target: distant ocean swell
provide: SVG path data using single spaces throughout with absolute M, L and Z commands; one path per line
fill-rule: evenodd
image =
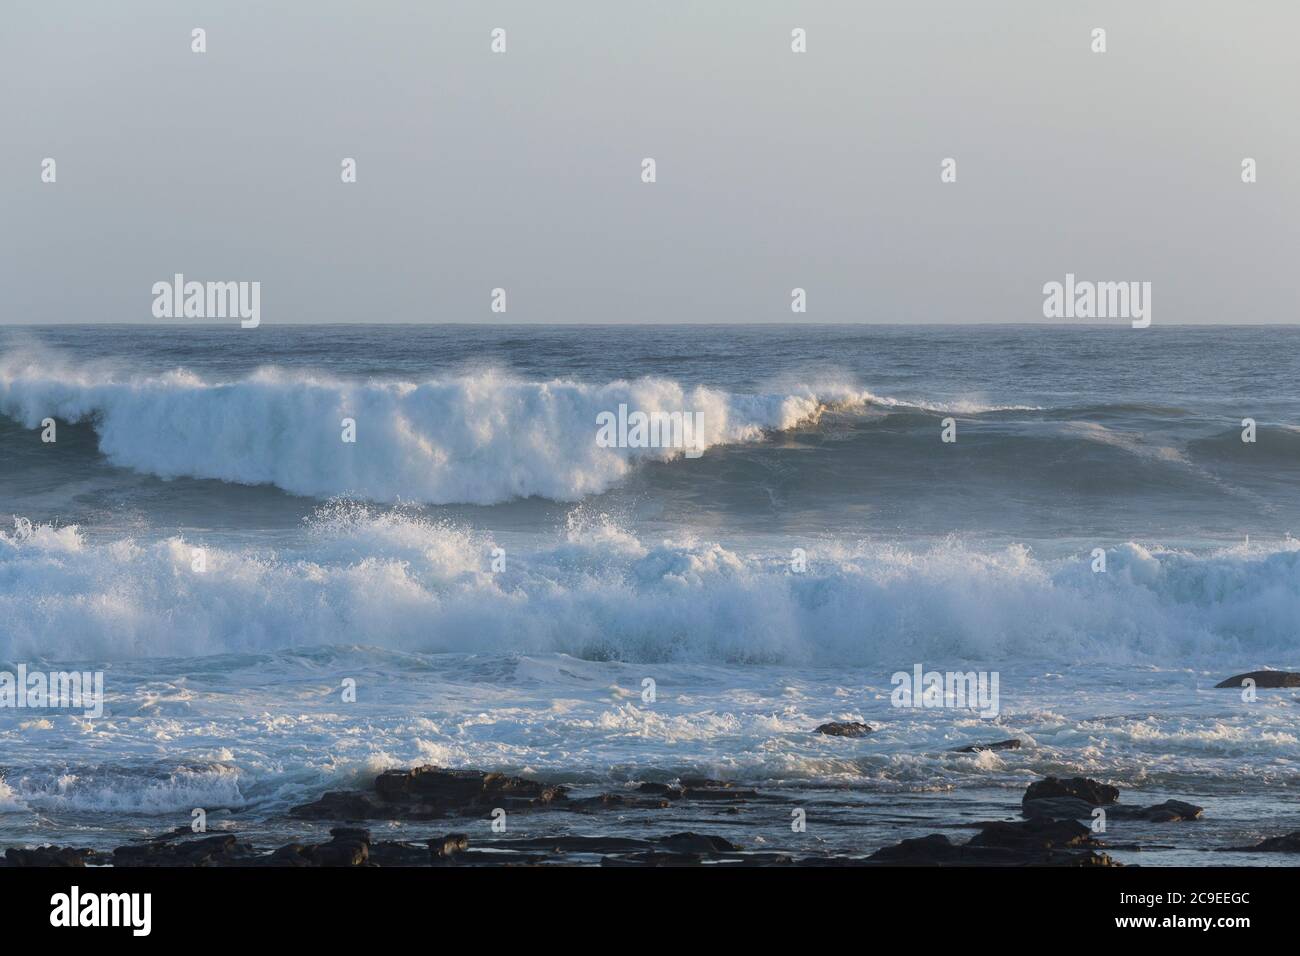
M 339 504 L 320 510 L 302 547 L 278 553 L 241 548 L 207 548 L 205 572 L 193 571 L 191 544 L 176 537 L 145 543 L 125 538 L 92 544 L 74 527 L 35 526 L 30 532 L 0 533 L 0 660 L 75 660 L 254 652 L 326 643 L 363 644 L 430 652 L 561 652 L 589 659 L 894 666 L 900 662 L 1040 658 L 1165 663 L 1186 659 L 1252 664 L 1280 651 L 1293 654 L 1300 611 L 1300 541 L 1195 555 L 1131 544 L 1111 549 L 1106 573 L 1093 573 L 1088 555 L 1045 562 L 1023 547 L 980 548 L 953 541 L 919 551 L 874 544 L 808 546 L 808 569 L 794 574 L 788 554 L 741 553 L 707 541 L 645 542 L 609 522 L 579 522 L 547 544 L 507 551 L 504 571 L 492 572 L 490 537 L 404 514 Z

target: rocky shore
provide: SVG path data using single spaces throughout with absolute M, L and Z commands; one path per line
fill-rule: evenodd
M 517 814 L 574 813 L 598 832 L 602 816 L 614 815 L 625 834 L 631 821 L 649 822 L 670 808 L 728 814 L 758 805 L 783 803 L 781 798 L 720 781 L 687 777 L 671 783 L 643 782 L 622 791 L 575 798 L 570 786 L 475 770 L 422 766 L 378 774 L 369 790 L 331 792 L 289 811 L 292 820 L 331 824 L 328 840 L 293 842 L 278 846 L 258 846 L 234 833 L 195 833 L 184 827 L 152 839 L 117 847 L 111 854 L 70 847 L 8 848 L 0 865 L 60 867 L 100 866 L 143 867 L 243 866 L 268 867 L 424 867 L 576 864 L 609 866 L 782 865 L 839 866 L 1116 866 L 1104 835 L 1109 821 L 1139 820 L 1154 823 L 1184 823 L 1201 819 L 1203 808 L 1175 799 L 1147 806 L 1119 804 L 1119 789 L 1092 779 L 1048 777 L 1030 784 L 1021 800 L 1018 819 L 978 821 L 956 825 L 977 831 L 960 843 L 941 832 L 903 840 L 863 855 L 796 853 L 741 846 L 719 835 L 690 831 L 645 836 L 565 834 L 520 838 L 493 832 L 489 821 Z M 1255 846 L 1221 848 L 1237 852 L 1300 853 L 1300 831 L 1265 839 Z M 445 822 L 434 836 L 408 840 L 382 839 L 374 831 Z M 1013 749 L 1015 742 L 1003 741 L 970 749 Z

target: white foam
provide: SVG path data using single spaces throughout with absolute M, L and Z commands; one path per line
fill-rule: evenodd
M 241 772 L 238 768 L 226 765 L 213 765 L 204 767 L 189 767 L 154 776 L 130 773 L 123 770 L 102 770 L 87 775 L 35 773 L 20 779 L 16 788 L 8 791 L 16 804 L 15 809 L 140 812 L 150 814 L 188 814 L 193 807 L 234 807 L 243 805 L 245 801 L 239 787 Z M 6 785 L 0 782 L 0 809 L 5 809 L 3 802 Z
M 979 549 L 955 541 L 918 549 L 871 544 L 811 546 L 807 573 L 790 573 L 787 554 L 740 552 L 707 540 L 645 541 L 608 522 L 576 523 L 549 541 L 535 537 L 527 548 L 512 542 L 504 573 L 491 572 L 493 538 L 402 514 L 340 505 L 324 510 L 299 548 L 286 552 L 206 545 L 206 572 L 193 572 L 191 545 L 180 538 L 91 542 L 73 528 L 37 527 L 29 537 L 0 532 L 0 658 L 98 659 L 197 655 L 343 643 L 422 651 L 564 653 L 590 659 L 858 664 L 960 657 L 975 660 L 1034 658 L 1110 661 L 1226 660 L 1253 667 L 1270 653 L 1294 653 L 1294 621 L 1300 617 L 1300 542 L 1196 555 L 1133 543 L 1110 550 L 1107 574 L 1092 574 L 1090 554 L 1047 562 L 1021 546 Z
M 14 813 L 25 812 L 29 809 L 3 777 L 0 777 L 0 813 Z

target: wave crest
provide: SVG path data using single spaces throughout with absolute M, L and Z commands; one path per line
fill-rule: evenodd
M 0 413 L 35 429 L 45 417 L 94 424 L 101 452 L 114 464 L 161 477 L 207 478 L 248 485 L 270 484 L 297 495 L 323 497 L 349 495 L 372 501 L 489 504 L 531 496 L 571 502 L 609 489 L 642 460 L 671 460 L 684 449 L 600 447 L 597 443 L 597 415 L 624 406 L 647 413 L 699 412 L 703 447 L 758 441 L 769 431 L 816 420 L 826 408 L 862 405 L 874 397 L 846 386 L 799 387 L 777 394 L 739 395 L 655 377 L 593 385 L 566 380 L 526 383 L 494 371 L 422 382 L 352 381 L 268 367 L 237 381 L 211 382 L 183 369 L 159 375 L 117 375 L 109 368 L 63 366 L 46 356 L 9 354 L 0 363 Z M 344 418 L 356 421 L 356 443 L 341 440 Z

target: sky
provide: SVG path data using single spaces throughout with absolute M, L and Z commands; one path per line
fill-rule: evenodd
M 151 287 L 181 272 L 188 280 L 261 282 L 261 323 L 318 322 L 1043 322 L 1043 284 L 1065 279 L 1151 282 L 1153 323 L 1297 323 L 1300 187 L 1300 5 L 1291 0 L 1064 2 L 1036 0 L 708 0 L 349 1 L 5 0 L 0 26 L 0 323 L 158 322 Z M 807 312 L 791 313 L 791 289 L 806 289 Z M 792 29 L 806 30 L 807 53 L 791 52 Z M 343 158 L 356 159 L 357 182 L 341 182 Z M 491 312 L 492 289 L 506 289 L 506 313 Z M 207 52 L 191 52 L 192 29 L 206 30 Z M 1256 159 L 1258 182 L 1241 182 L 1245 157 Z M 506 30 L 506 53 L 491 52 L 492 29 Z M 941 162 L 956 159 L 956 182 L 940 182 Z M 1106 29 L 1106 53 L 1092 52 L 1094 28 Z M 656 182 L 641 181 L 645 157 L 656 160 Z M 56 182 L 42 182 L 44 159 L 55 159 Z

